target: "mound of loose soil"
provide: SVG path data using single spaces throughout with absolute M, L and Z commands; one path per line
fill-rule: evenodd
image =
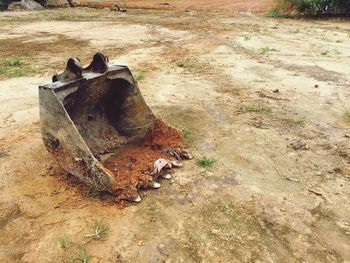
M 147 146 L 157 147 L 164 148 L 183 148 L 184 137 L 181 131 L 168 125 L 163 121 L 159 119 L 158 118 L 155 122 L 154 128 L 147 134 L 144 141 L 144 145 Z
M 112 172 L 116 181 L 114 189 L 119 198 L 131 198 L 131 199 L 137 195 L 137 189 L 143 188 L 147 188 L 150 182 L 157 180 L 158 175 L 154 175 L 152 174 L 154 162 L 159 158 L 163 158 L 169 160 L 174 160 L 174 158 L 161 150 L 164 148 L 178 148 L 182 149 L 183 145 L 183 136 L 181 131 L 170 126 L 161 120 L 157 119 L 153 128 L 146 136 L 143 142 L 138 144 L 128 145 L 119 151 L 113 156 L 105 161 L 103 165 Z

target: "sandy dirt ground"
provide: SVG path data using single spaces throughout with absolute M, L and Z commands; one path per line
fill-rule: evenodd
M 124 13 L 81 8 L 28 12 L 0 13 L 0 61 L 20 59 L 21 74 L 17 77 L 2 71 L 0 81 L 0 262 L 79 262 L 88 256 L 92 262 L 350 262 L 350 129 L 349 122 L 350 22 L 341 20 L 294 20 L 272 19 L 248 13 L 240 14 L 227 11 L 189 11 L 134 10 Z M 186 144 L 196 159 L 184 162 L 184 167 L 173 174 L 173 182 L 163 181 L 160 189 L 143 191 L 141 204 L 115 204 L 108 196 L 95 193 L 79 184 L 57 166 L 45 149 L 41 139 L 38 109 L 38 85 L 50 82 L 51 76 L 62 70 L 69 55 L 78 57 L 87 65 L 95 51 L 101 51 L 109 55 L 111 63 L 128 64 L 139 81 L 139 86 L 148 104 L 156 114 L 171 124 L 186 131 Z M 111 228 L 99 241 L 90 239 L 97 219 Z M 217 160 L 212 168 L 199 168 L 195 162 L 204 156 Z
M 246 0 L 242 1 L 236 0 L 219 0 L 214 1 L 210 0 L 173 0 L 169 1 L 153 0 L 122 0 L 120 1 L 98 1 L 94 2 L 94 5 L 105 6 L 114 6 L 115 2 L 120 8 L 131 8 L 154 9 L 162 9 L 169 10 L 173 9 L 194 10 L 224 10 L 222 9 L 243 12 L 265 12 L 271 9 L 274 4 L 274 0 Z M 77 1 L 82 4 L 87 3 L 91 4 L 91 1 L 83 1 Z

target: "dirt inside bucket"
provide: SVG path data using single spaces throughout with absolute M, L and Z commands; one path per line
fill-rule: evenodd
M 137 193 L 137 189 L 143 188 L 147 188 L 152 181 L 157 180 L 159 175 L 152 174 L 154 162 L 159 158 L 163 158 L 170 161 L 176 159 L 172 156 L 162 150 L 167 149 L 183 149 L 183 136 L 181 131 L 170 126 L 161 120 L 157 118 L 154 128 L 145 136 L 144 140 L 138 143 L 127 145 L 117 152 L 111 157 L 104 161 L 104 166 L 112 172 L 116 181 L 116 187 L 114 188 L 120 198 L 133 196 Z

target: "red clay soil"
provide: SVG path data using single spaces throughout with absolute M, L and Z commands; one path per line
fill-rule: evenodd
M 130 8 L 153 9 L 177 9 L 200 10 L 212 10 L 212 9 L 237 11 L 242 12 L 266 12 L 270 10 L 274 5 L 274 0 L 219 0 L 215 1 L 211 0 L 184 0 L 180 1 L 166 0 L 139 0 L 117 1 L 106 1 L 96 2 L 88 1 L 82 0 L 84 1 L 79 1 L 79 5 L 83 6 L 106 7 L 112 7 L 115 3 L 122 7 Z M 125 2 L 126 6 L 121 3 Z
M 183 135 L 181 131 L 168 125 L 163 121 L 159 119 L 157 119 L 153 128 L 146 136 L 144 140 L 144 145 L 149 146 L 164 148 L 178 148 L 183 149 L 183 145 L 184 139 Z
M 181 132 L 158 119 L 155 124 L 153 130 L 149 132 L 145 138 L 144 143 L 140 143 L 140 145 L 129 145 L 123 148 L 112 157 L 108 159 L 104 162 L 104 166 L 113 173 L 116 181 L 116 184 L 114 188 L 117 195 L 121 198 L 134 197 L 137 193 L 137 189 L 146 188 L 151 181 L 157 179 L 158 175 L 152 175 L 154 162 L 159 158 L 163 158 L 169 160 L 174 160 L 173 157 L 161 151 L 162 148 L 178 148 L 182 149 L 183 143 L 183 136 Z

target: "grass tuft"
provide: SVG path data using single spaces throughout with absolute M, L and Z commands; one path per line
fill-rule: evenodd
M 305 124 L 305 118 L 288 118 L 284 119 L 285 122 L 290 125 L 295 126 L 304 126 Z
M 142 73 L 138 74 L 137 74 L 135 78 L 137 81 L 141 81 L 145 79 L 145 75 Z
M 100 239 L 108 233 L 110 229 L 110 225 L 103 225 L 100 220 L 101 219 L 98 219 L 95 224 L 94 231 L 94 233 L 90 235 L 86 236 L 93 239 L 94 240 L 98 240 Z
M 204 157 L 198 160 L 197 161 L 197 165 L 204 168 L 208 167 L 212 167 L 216 161 L 217 160 L 206 158 L 208 157 Z
M 243 36 L 245 41 L 248 41 L 252 39 L 252 36 L 248 35 L 245 35 Z
M 176 64 L 178 65 L 177 66 L 185 69 L 189 69 L 194 67 L 194 65 L 192 63 L 188 62 L 180 62 Z
M 61 249 L 65 249 L 68 248 L 68 244 L 69 244 L 68 238 L 64 235 L 64 236 L 59 237 L 58 242 L 59 240 L 59 245 Z
M 4 60 L 3 64 L 6 66 L 11 67 L 19 67 L 23 64 L 21 60 L 17 58 L 16 59 L 12 59 Z
M 272 52 L 279 52 L 280 50 L 274 48 L 266 47 L 262 47 L 264 48 L 260 48 L 259 51 L 260 54 L 264 55 L 268 54 Z
M 75 263 L 89 263 L 91 257 L 87 255 L 86 249 L 83 246 L 81 249 L 81 253 L 79 258 L 74 258 L 73 261 Z
M 27 76 L 33 73 L 36 73 L 40 70 L 37 68 L 25 66 L 23 62 L 19 59 L 17 58 L 15 59 L 7 59 L 3 61 L 2 62 L 0 66 L 0 77 L 3 76 L 7 78 L 13 78 L 18 77 Z
M 273 8 L 267 13 L 267 17 L 276 18 L 289 18 L 290 16 L 291 15 L 283 12 L 284 11 L 284 7 L 282 6 L 277 6 Z

